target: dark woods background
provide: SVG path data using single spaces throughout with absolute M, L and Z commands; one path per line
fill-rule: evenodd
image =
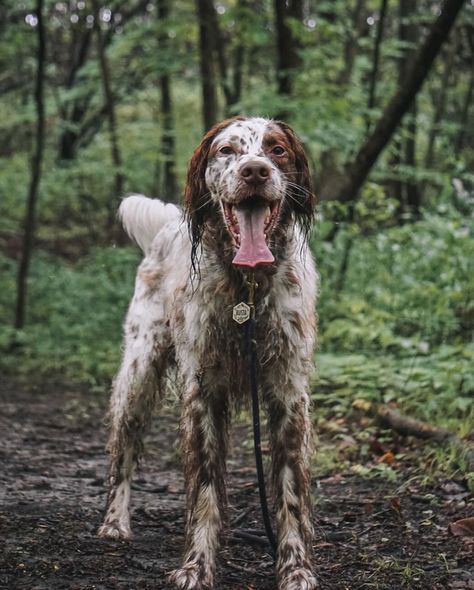
M 393 401 L 422 418 L 449 426 L 462 434 L 472 428 L 474 287 L 473 172 L 474 7 L 472 2 L 421 0 L 254 0 L 185 0 L 32 2 L 4 1 L 0 8 L 0 328 L 1 370 L 29 380 L 60 377 L 103 389 L 117 368 L 122 318 L 131 293 L 138 252 L 125 243 L 114 219 L 120 196 L 132 190 L 179 203 L 188 161 L 204 130 L 221 118 L 238 113 L 283 118 L 295 128 L 307 147 L 320 203 L 313 244 L 322 277 L 321 332 L 314 396 L 319 405 L 337 412 L 348 411 L 355 400 Z

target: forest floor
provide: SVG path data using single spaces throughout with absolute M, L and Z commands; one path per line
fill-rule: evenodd
M 133 542 L 115 542 L 97 538 L 95 533 L 101 521 L 105 497 L 106 455 L 104 451 L 106 432 L 103 419 L 106 402 L 103 395 L 85 390 L 55 386 L 24 387 L 7 380 L 0 388 L 0 588 L 97 590 L 108 589 L 132 590 L 169 588 L 165 575 L 178 565 L 183 542 L 184 512 L 184 491 L 177 450 L 177 411 L 167 408 L 154 422 L 147 439 L 147 452 L 133 485 L 132 502 Z M 474 588 L 472 545 L 448 532 L 449 523 L 468 516 L 471 498 L 462 479 L 433 477 L 430 484 L 415 462 L 407 459 L 394 478 L 364 476 L 347 464 L 313 480 L 315 524 L 314 563 L 322 589 L 427 589 L 434 590 Z M 235 536 L 235 529 L 261 529 L 250 434 L 244 419 L 233 428 L 233 441 L 229 464 L 229 523 L 219 555 L 215 590 L 276 590 L 272 560 L 264 546 L 251 546 Z M 407 441 L 405 456 L 417 455 L 417 442 Z M 327 433 L 322 435 L 322 443 L 331 444 Z

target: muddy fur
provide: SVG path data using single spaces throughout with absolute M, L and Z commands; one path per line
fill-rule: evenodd
M 311 569 L 311 520 L 309 462 L 311 441 L 308 387 L 316 330 L 315 304 L 318 278 L 306 241 L 315 206 L 306 159 L 300 142 L 286 124 L 258 118 L 234 118 L 217 125 L 207 133 L 191 159 L 183 209 L 135 195 L 124 200 L 120 210 L 126 229 L 146 253 L 137 273 L 135 292 L 126 318 L 123 362 L 114 383 L 110 407 L 111 434 L 108 448 L 111 456 L 107 510 L 99 535 L 115 538 L 131 538 L 129 510 L 131 475 L 141 449 L 141 439 L 155 403 L 164 393 L 168 367 L 174 366 L 179 376 L 182 413 L 180 432 L 188 505 L 185 552 L 182 566 L 171 574 L 170 580 L 177 588 L 192 590 L 212 588 L 218 542 L 226 505 L 225 468 L 229 421 L 234 409 L 249 399 L 248 372 L 242 327 L 232 320 L 232 307 L 246 297 L 246 272 L 231 264 L 237 248 L 225 221 L 223 203 L 237 205 L 258 192 L 258 198 L 277 205 L 278 217 L 270 236 L 266 237 L 275 262 L 255 268 L 258 286 L 255 295 L 256 331 L 261 397 L 268 416 L 271 433 L 272 478 L 278 538 L 277 575 L 279 590 L 312 590 L 318 586 Z M 266 177 L 253 187 L 241 171 L 248 162 L 262 166 Z

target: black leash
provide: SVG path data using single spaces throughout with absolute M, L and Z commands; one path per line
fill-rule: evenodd
M 239 303 L 234 309 L 234 319 L 239 323 L 245 323 L 247 356 L 249 365 L 250 389 L 251 388 L 254 448 L 259 492 L 262 516 L 265 529 L 271 549 L 273 557 L 276 555 L 277 543 L 271 524 L 267 500 L 265 478 L 263 464 L 261 445 L 260 414 L 258 392 L 258 364 L 255 335 L 256 327 L 254 293 L 257 284 L 252 273 L 251 278 L 247 281 L 248 289 L 248 304 Z M 238 311 L 236 316 L 236 310 L 240 309 L 240 318 Z

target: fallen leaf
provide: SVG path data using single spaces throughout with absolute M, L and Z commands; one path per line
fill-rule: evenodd
M 378 458 L 378 462 L 381 463 L 385 463 L 390 465 L 394 462 L 395 458 L 394 454 L 390 451 L 386 451 L 382 456 Z
M 371 502 L 366 502 L 368 503 L 364 503 L 364 511 L 366 515 L 371 515 L 374 511 L 374 504 Z
M 352 404 L 353 409 L 361 410 L 365 412 L 371 411 L 370 410 L 373 404 L 369 401 L 364 399 L 355 399 Z
M 329 433 L 341 433 L 345 432 L 345 428 L 343 428 L 343 424 L 336 420 L 328 420 L 321 423 L 320 428 L 321 431 L 325 431 Z
M 399 513 L 401 512 L 401 504 L 400 497 L 397 496 L 390 499 L 390 505 L 392 509 Z
M 343 475 L 339 473 L 336 473 L 336 474 L 323 479 L 324 484 L 337 484 L 345 481 L 345 479 Z
M 452 535 L 456 536 L 467 537 L 474 537 L 474 517 L 470 517 L 456 521 L 450 524 L 448 528 Z

